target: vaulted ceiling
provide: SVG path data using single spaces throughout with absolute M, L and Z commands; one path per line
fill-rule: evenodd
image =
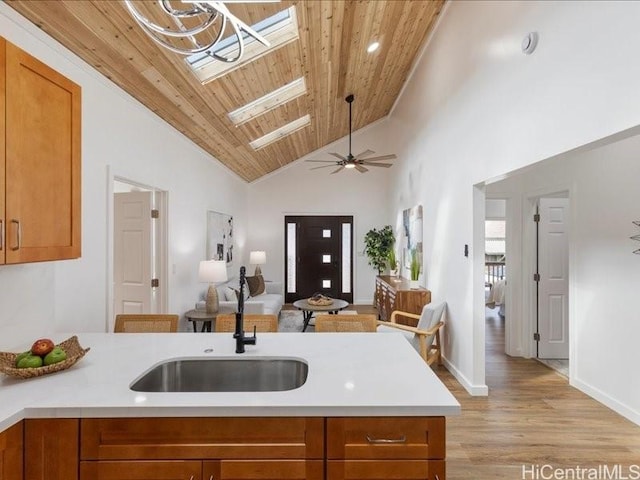
M 401 90 L 416 57 L 443 6 L 444 0 L 401 1 L 397 0 L 350 1 L 318 0 L 228 4 L 229 9 L 246 24 L 251 25 L 290 6 L 295 6 L 298 24 L 298 39 L 204 85 L 196 77 L 182 56 L 158 46 L 140 28 L 121 1 L 89 0 L 10 0 L 6 3 L 86 61 L 249 183 L 346 135 L 348 131 L 348 106 L 344 99 L 349 94 L 355 94 L 353 106 L 353 131 L 361 128 L 387 115 Z M 301 77 L 305 78 L 307 93 L 236 127 L 227 114 Z M 256 151 L 248 143 L 307 114 L 311 117 L 311 124 Z M 138 0 L 136 4 L 150 16 L 157 7 L 157 1 Z M 371 54 L 366 51 L 372 41 L 380 41 L 380 48 Z

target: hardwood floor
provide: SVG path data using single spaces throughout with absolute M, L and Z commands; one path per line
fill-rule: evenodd
M 504 321 L 497 317 L 488 319 L 486 327 L 486 379 L 489 389 L 489 397 L 471 397 L 444 367 L 436 367 L 435 371 L 462 405 L 462 416 L 447 418 L 447 476 L 448 480 L 479 479 L 535 479 L 532 473 L 523 472 L 523 467 L 550 465 L 555 468 L 580 467 L 591 468 L 607 464 L 611 468 L 619 464 L 623 466 L 623 473 L 630 475 L 629 466 L 640 464 L 640 427 L 636 425 L 569 385 L 565 377 L 533 359 L 510 358 L 504 354 Z M 591 478 L 585 475 L 565 478 Z M 635 478 L 620 475 L 612 478 Z
M 619 476 L 597 478 L 640 478 L 628 470 L 631 465 L 640 465 L 640 427 L 636 425 L 569 385 L 566 377 L 535 360 L 509 357 L 504 354 L 504 322 L 496 315 L 488 319 L 486 327 L 486 380 L 489 390 L 489 397 L 471 397 L 445 367 L 434 367 L 435 372 L 462 405 L 462 415 L 447 418 L 447 480 L 516 480 L 545 478 L 541 473 L 536 478 L 530 470 L 523 473 L 523 467 L 550 465 L 554 468 L 596 468 L 600 465 L 608 465 L 611 470 L 617 465 L 623 467 Z M 356 305 L 351 307 L 361 313 L 376 313 L 372 306 Z M 591 478 L 585 473 L 580 477 L 569 471 L 564 478 Z M 544 470 L 546 478 L 563 478 L 550 476 L 549 470 Z

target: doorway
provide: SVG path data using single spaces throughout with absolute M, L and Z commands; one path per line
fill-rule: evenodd
M 158 189 L 125 179 L 114 177 L 112 181 L 111 201 L 109 203 L 111 210 L 110 244 L 112 251 L 110 270 L 111 278 L 107 317 L 107 331 L 112 331 L 115 315 L 122 313 L 162 313 L 166 312 L 168 295 L 167 286 L 167 249 L 166 192 Z
M 507 283 L 506 273 L 507 245 L 507 198 L 486 198 L 485 205 L 485 223 L 484 227 L 485 239 L 485 271 L 484 275 L 485 297 L 485 323 L 487 332 L 491 331 L 491 336 L 487 333 L 486 338 L 502 338 L 502 345 L 496 345 L 492 346 L 506 353 L 508 349 L 505 343 L 507 327 L 506 323 Z
M 299 299 L 306 298 L 318 293 L 353 303 L 353 216 L 285 216 L 285 302 L 291 303 Z

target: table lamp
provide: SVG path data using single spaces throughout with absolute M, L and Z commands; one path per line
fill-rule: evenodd
M 207 261 L 201 261 L 199 267 L 199 281 L 209 283 L 209 286 L 206 299 L 206 313 L 217 313 L 219 306 L 219 301 L 215 283 L 219 283 L 227 281 L 227 273 L 226 262 L 223 260 L 211 260 Z
M 249 263 L 256 266 L 254 275 L 256 276 L 261 275 L 260 265 L 266 264 L 266 251 L 250 251 L 250 258 Z

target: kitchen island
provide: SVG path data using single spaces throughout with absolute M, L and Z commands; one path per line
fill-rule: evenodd
M 458 414 L 461 406 L 401 335 L 365 333 L 259 334 L 256 346 L 247 346 L 245 355 L 235 355 L 235 341 L 230 334 L 79 334 L 79 342 L 92 350 L 70 370 L 24 381 L 5 377 L 0 380 L 0 432 L 25 419 L 53 419 L 46 429 L 30 428 L 38 436 L 55 434 L 57 420 L 67 436 L 76 441 L 79 479 L 162 478 L 172 479 L 271 478 L 392 478 L 383 473 L 406 469 L 401 478 L 444 479 L 444 417 Z M 302 359 L 309 365 L 306 382 L 297 389 L 278 392 L 243 392 L 153 393 L 132 391 L 129 384 L 155 365 L 172 358 L 231 357 L 268 357 L 273 356 Z M 25 424 L 25 455 L 29 456 L 29 423 Z M 177 467 L 181 472 L 160 477 L 153 472 L 170 470 Z M 61 336 L 52 340 L 59 342 L 69 336 Z M 283 477 L 285 471 L 299 472 Z M 136 477 L 135 468 L 144 470 Z M 43 444 L 40 437 L 33 445 Z M 128 470 L 126 477 L 117 472 Z

